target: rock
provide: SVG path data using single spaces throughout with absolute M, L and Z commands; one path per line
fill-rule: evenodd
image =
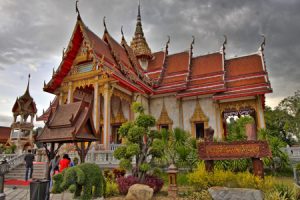
M 213 199 L 214 200 L 262 200 L 264 199 L 264 195 L 262 191 L 254 189 L 240 188 L 236 188 L 216 187 L 212 187 L 208 189 L 208 190 Z
M 135 184 L 130 187 L 126 196 L 125 200 L 151 200 L 153 195 L 153 189 L 146 185 L 139 184 Z

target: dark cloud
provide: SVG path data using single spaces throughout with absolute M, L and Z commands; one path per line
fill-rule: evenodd
M 11 116 L 1 115 L 0 116 L 0 125 L 3 126 L 10 126 L 12 122 L 12 117 Z
M 299 78 L 300 74 L 299 66 L 300 60 L 299 54 L 300 46 L 299 42 L 300 28 L 299 24 L 300 18 L 300 1 L 292 0 L 281 1 L 277 0 L 248 0 L 244 1 L 236 0 L 193 0 L 185 1 L 165 0 L 153 1 L 142 1 L 142 18 L 143 26 L 148 43 L 153 51 L 161 50 L 164 46 L 167 39 L 167 35 L 171 35 L 170 53 L 187 50 L 192 40 L 192 35 L 196 36 L 195 55 L 218 51 L 223 40 L 223 34 L 227 34 L 228 42 L 226 52 L 228 57 L 256 52 L 262 39 L 260 34 L 265 34 L 267 38 L 267 44 L 265 50 L 265 57 L 274 93 L 268 98 L 278 99 L 288 95 L 292 95 L 295 90 L 300 88 Z M 42 93 L 42 80 L 49 80 L 53 67 L 57 67 L 61 56 L 62 48 L 66 46 L 70 38 L 76 20 L 75 1 L 46 0 L 42 1 L 30 0 L 25 1 L 9 0 L 0 1 L 0 69 L 7 77 L 11 76 L 13 68 L 15 75 L 19 77 L 29 72 L 36 73 L 36 93 Z M 108 30 L 119 42 L 120 38 L 120 28 L 123 24 L 126 38 L 129 43 L 133 34 L 136 21 L 137 7 L 137 1 L 127 0 L 91 0 L 79 2 L 80 13 L 86 25 L 101 37 L 103 32 L 102 18 L 106 15 Z M 40 100 L 40 104 L 43 105 L 44 100 Z

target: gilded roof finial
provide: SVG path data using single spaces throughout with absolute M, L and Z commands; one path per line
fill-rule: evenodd
M 263 38 L 263 40 L 260 46 L 259 50 L 262 51 L 263 51 L 266 43 L 266 38 L 264 34 L 261 34 L 261 35 Z
M 106 17 L 104 15 L 103 19 L 104 31 L 105 33 L 109 32 L 107 31 L 106 20 L 105 22 Z
M 28 81 L 27 88 L 25 94 L 28 93 L 29 95 L 29 91 L 30 79 L 31 75 L 29 73 L 28 75 Z
M 131 45 L 130 45 L 133 50 L 135 54 L 138 58 L 144 58 L 149 59 L 152 57 L 151 50 L 148 45 L 144 36 L 143 29 L 142 30 L 141 15 L 140 7 L 140 3 L 139 1 L 138 7 L 138 11 L 136 27 L 133 39 L 132 38 Z
M 80 12 L 79 11 L 78 4 L 79 0 L 76 0 L 75 7 L 76 12 L 77 14 L 77 18 L 80 19 L 81 19 Z

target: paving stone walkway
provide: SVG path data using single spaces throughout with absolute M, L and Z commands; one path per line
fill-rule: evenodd
M 11 188 L 5 188 L 4 190 L 6 197 L 5 199 L 8 200 L 29 200 L 30 198 L 30 196 L 29 187 L 20 187 L 15 189 Z M 50 196 L 50 200 L 73 200 L 72 195 L 73 194 L 65 192 L 67 193 L 57 194 L 51 194 Z

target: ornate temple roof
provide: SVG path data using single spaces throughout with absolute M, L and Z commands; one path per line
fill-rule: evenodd
M 97 138 L 91 115 L 91 108 L 92 108 L 91 104 L 87 107 L 83 101 L 78 101 L 80 102 L 70 103 L 71 104 L 58 105 L 55 112 L 51 112 L 48 120 L 41 134 L 37 136 L 36 141 L 41 142 L 60 142 L 93 141 L 97 140 Z
M 48 92 L 57 94 L 63 80 L 68 74 L 74 64 L 75 58 L 83 42 L 89 44 L 94 62 L 99 64 L 103 70 L 108 76 L 113 78 L 121 86 L 133 92 L 142 93 L 152 95 L 170 93 L 175 93 L 177 98 L 202 95 L 212 95 L 215 100 L 234 98 L 241 96 L 250 96 L 261 95 L 272 92 L 272 89 L 269 81 L 264 59 L 264 48 L 265 42 L 263 42 L 257 52 L 241 57 L 226 59 L 225 54 L 227 41 L 226 37 L 220 50 L 206 55 L 194 55 L 193 50 L 195 41 L 194 37 L 189 50 L 169 55 L 168 50 L 170 43 L 169 37 L 164 50 L 152 53 L 145 39 L 141 22 L 140 7 L 139 5 L 136 30 L 130 47 L 127 43 L 122 32 L 122 38 L 120 43 L 111 36 L 104 21 L 105 30 L 102 39 L 90 30 L 83 22 L 79 15 L 69 44 L 60 65 L 53 75 L 50 81 L 44 85 L 44 90 Z M 149 57 L 147 70 L 143 70 L 138 60 L 142 56 Z
M 27 87 L 23 95 L 17 98 L 13 106 L 12 111 L 15 114 L 13 115 L 24 114 L 36 114 L 37 112 L 37 110 L 36 105 L 33 99 L 30 94 L 29 90 L 30 82 L 30 74 L 28 77 L 28 82 Z
M 138 11 L 136 27 L 134 36 L 131 42 L 130 46 L 135 54 L 137 58 L 146 58 L 150 59 L 152 57 L 151 50 L 149 47 L 147 42 L 144 36 L 143 28 L 142 27 L 140 9 L 140 3 L 138 6 Z

